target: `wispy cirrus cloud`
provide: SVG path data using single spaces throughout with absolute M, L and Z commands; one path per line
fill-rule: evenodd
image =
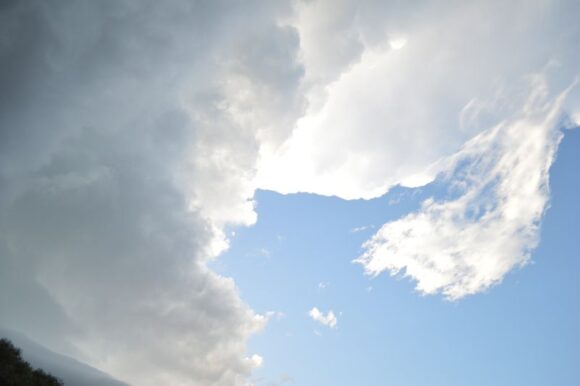
M 532 78 L 529 97 L 514 118 L 504 121 L 467 142 L 460 151 L 448 160 L 441 180 L 449 185 L 451 198 L 425 200 L 419 210 L 398 220 L 386 223 L 364 246 L 367 251 L 355 261 L 363 265 L 367 274 L 376 275 L 385 271 L 393 275 L 401 274 L 416 281 L 418 291 L 426 294 L 441 293 L 449 299 L 457 299 L 470 294 L 480 292 L 501 281 L 506 274 L 515 267 L 525 265 L 529 260 L 531 252 L 538 242 L 540 223 L 549 202 L 549 171 L 562 135 L 562 106 L 570 89 L 553 100 L 547 100 L 547 85 L 542 75 Z

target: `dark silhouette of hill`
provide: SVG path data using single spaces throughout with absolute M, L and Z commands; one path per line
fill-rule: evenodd
M 53 351 L 39 344 L 22 334 L 12 330 L 7 330 L 0 327 L 0 337 L 9 341 L 19 348 L 21 357 L 25 361 L 35 368 L 40 368 L 58 378 L 63 386 L 130 386 L 125 383 L 117 380 L 113 378 L 108 374 L 86 364 L 76 359 Z M 0 377 L 0 386 L 5 386 L 5 384 Z M 52 384 L 37 384 L 40 386 L 50 385 Z
M 61 386 L 64 384 L 55 377 L 47 373 L 41 369 L 35 369 L 28 363 L 22 359 L 20 350 L 11 343 L 8 339 L 2 338 L 0 341 L 0 384 L 6 386 Z

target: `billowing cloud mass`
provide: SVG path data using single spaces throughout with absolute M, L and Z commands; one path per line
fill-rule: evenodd
M 246 353 L 245 341 L 269 319 L 256 313 L 240 299 L 233 280 L 213 273 L 206 265 L 229 245 L 223 229 L 231 225 L 251 225 L 257 220 L 252 199 L 256 187 L 285 193 L 302 191 L 351 198 L 376 198 L 395 184 L 418 186 L 433 180 L 437 173 L 446 173 L 457 189 L 456 199 L 426 202 L 420 211 L 383 227 L 367 245 L 368 251 L 360 260 L 369 273 L 406 271 L 426 293 L 442 291 L 451 299 L 489 287 L 514 266 L 527 262 L 548 197 L 547 172 L 560 138 L 556 128 L 560 110 L 570 109 L 574 120 L 580 117 L 576 93 L 563 102 L 553 100 L 575 77 L 579 63 L 577 1 L 478 1 L 422 2 L 331 0 L 299 1 L 96 1 L 52 2 L 26 0 L 1 2 L 0 17 L 0 327 L 16 329 L 51 350 L 71 356 L 134 385 L 245 385 L 252 369 L 263 364 L 259 353 Z M 523 108 L 528 89 L 520 85 L 531 73 L 541 73 L 548 85 L 533 90 L 555 90 Z M 337 317 L 312 309 L 316 318 L 333 328 Z
M 337 320 L 336 316 L 332 310 L 325 313 L 320 311 L 317 307 L 313 307 L 309 312 L 309 316 L 315 321 L 323 325 L 331 328 L 335 328 L 337 324 Z
M 302 102 L 296 90 L 303 70 L 295 58 L 299 42 L 296 31 L 277 22 L 291 10 L 284 2 L 194 2 L 177 0 L 167 2 L 147 1 L 3 2 L 0 13 L 0 325 L 20 331 L 53 350 L 72 356 L 134 385 L 243 385 L 251 369 L 261 364 L 261 357 L 245 351 L 245 340 L 263 326 L 267 317 L 256 314 L 240 300 L 233 281 L 210 271 L 205 264 L 227 246 L 222 227 L 229 225 L 247 225 L 255 222 L 251 185 L 260 144 L 280 141 L 292 127 L 293 116 L 301 111 Z

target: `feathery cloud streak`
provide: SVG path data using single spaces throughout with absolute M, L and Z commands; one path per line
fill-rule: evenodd
M 454 198 L 439 200 L 429 199 L 423 202 L 421 209 L 400 219 L 386 224 L 365 244 L 366 252 L 357 261 L 363 265 L 367 273 L 375 275 L 387 270 L 392 276 L 400 273 L 417 281 L 417 290 L 426 294 L 441 292 L 449 299 L 455 299 L 481 291 L 501 281 L 505 274 L 515 267 L 529 262 L 530 252 L 537 245 L 540 222 L 549 201 L 549 171 L 562 135 L 558 125 L 562 123 L 560 111 L 569 90 L 552 101 L 546 101 L 547 87 L 541 76 L 533 81 L 528 101 L 514 119 L 504 121 L 469 141 L 449 160 L 448 173 L 442 177 L 448 184 Z

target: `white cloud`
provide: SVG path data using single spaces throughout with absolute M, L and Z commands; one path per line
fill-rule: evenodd
M 391 2 L 319 1 L 302 3 L 294 23 L 300 35 L 300 47 L 305 66 L 305 86 L 309 105 L 307 112 L 299 121 L 290 139 L 275 151 L 263 152 L 257 182 L 260 187 L 285 193 L 308 192 L 351 199 L 379 197 L 395 184 L 416 188 L 432 181 L 439 171 L 437 161 L 454 153 L 469 139 L 515 113 L 522 88 L 515 85 L 530 74 L 540 72 L 549 63 L 557 63 L 549 73 L 549 81 L 556 93 L 566 87 L 576 75 L 580 54 L 576 46 L 580 32 L 574 17 L 580 10 L 577 1 L 558 1 L 483 1 L 407 4 Z M 394 51 L 390 42 L 405 37 L 405 47 Z M 498 100 L 495 106 L 483 109 L 481 105 Z
M 322 1 L 304 2 L 291 22 L 300 34 L 300 49 L 305 65 L 304 86 L 309 105 L 288 141 L 275 150 L 263 151 L 257 178 L 258 186 L 283 193 L 308 192 L 350 199 L 379 197 L 396 184 L 414 188 L 430 183 L 438 174 L 466 173 L 445 179 L 462 190 L 459 198 L 445 201 L 426 201 L 420 211 L 386 225 L 366 244 L 367 252 L 359 259 L 368 273 L 401 272 L 417 280 L 418 289 L 425 293 L 442 292 L 451 299 L 480 291 L 501 280 L 511 268 L 525 264 L 536 242 L 539 223 L 548 201 L 547 172 L 558 145 L 557 118 L 560 112 L 569 111 L 571 124 L 578 121 L 580 99 L 576 93 L 548 110 L 537 100 L 522 108 L 527 101 L 527 78 L 540 73 L 548 86 L 538 85 L 542 102 L 549 103 L 578 76 L 580 26 L 575 20 L 580 8 L 576 1 L 476 1 L 453 3 L 340 2 Z M 526 191 L 514 188 L 522 183 Z
M 242 385 L 262 358 L 245 352 L 245 341 L 268 321 L 241 301 L 233 281 L 212 272 L 205 264 L 228 247 L 225 226 L 253 224 L 257 219 L 252 200 L 256 186 L 284 192 L 307 191 L 350 198 L 379 196 L 395 183 L 417 186 L 430 181 L 442 166 L 428 167 L 458 149 L 469 138 L 517 111 L 506 103 L 515 93 L 505 93 L 500 108 L 486 108 L 506 81 L 536 70 L 552 58 L 561 62 L 551 81 L 561 88 L 578 64 L 577 40 L 576 3 L 483 1 L 441 6 L 423 5 L 418 9 L 389 2 L 322 1 L 289 3 L 280 1 L 234 3 L 226 1 L 193 3 L 183 0 L 103 3 L 85 0 L 72 3 L 9 2 L 0 9 L 0 325 L 17 328 L 49 348 L 80 359 L 119 378 L 140 385 Z M 513 179 L 506 174 L 506 187 L 498 182 L 496 193 L 512 203 L 500 211 L 535 222 L 546 192 L 540 193 L 535 210 L 525 216 L 505 191 Z M 336 315 L 313 308 L 309 316 L 330 327 L 336 327 Z M 511 137 L 503 132 L 476 138 L 466 150 L 488 137 L 495 142 Z M 525 256 L 498 262 L 492 272 L 525 260 Z M 535 157 L 548 161 L 556 145 L 546 140 L 546 152 Z M 511 165 L 528 172 L 528 163 L 514 161 Z M 434 202 L 423 209 L 428 214 L 440 208 Z M 513 247 L 533 245 L 531 236 Z M 405 45 L 391 43 L 404 36 Z
M 263 357 L 260 356 L 256 354 L 253 354 L 249 359 L 252 363 L 252 365 L 254 368 L 261 367 L 263 364 Z
M 313 307 L 309 312 L 309 316 L 315 321 L 324 325 L 331 328 L 335 328 L 337 324 L 337 320 L 336 316 L 332 310 L 329 310 L 326 314 L 320 311 L 317 307 Z
M 549 171 L 562 135 L 559 126 L 562 105 L 568 93 L 564 93 L 554 100 L 547 101 L 547 86 L 542 76 L 533 78 L 528 100 L 516 115 L 470 140 L 449 162 L 449 173 L 443 177 L 450 187 L 452 198 L 424 201 L 420 210 L 383 226 L 365 245 L 367 251 L 357 261 L 364 265 L 366 272 L 373 275 L 386 271 L 393 275 L 400 273 L 415 280 L 419 291 L 428 294 L 442 292 L 448 299 L 455 299 L 481 291 L 501 281 L 505 274 L 515 267 L 524 265 L 529 261 L 530 251 L 537 245 L 540 222 L 549 200 Z

